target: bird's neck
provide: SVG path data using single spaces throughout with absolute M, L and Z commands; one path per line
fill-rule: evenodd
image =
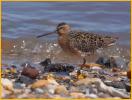
M 59 36 L 58 40 L 59 44 L 63 50 L 67 50 L 69 45 L 69 39 L 67 34 Z
M 58 42 L 65 44 L 67 41 L 68 43 L 68 35 L 66 34 L 59 36 L 58 40 L 60 41 Z

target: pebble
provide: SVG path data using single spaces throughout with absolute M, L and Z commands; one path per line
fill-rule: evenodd
M 125 89 L 123 88 L 125 88 L 125 84 L 123 82 L 119 81 L 108 81 L 103 83 L 107 84 L 105 85 L 111 86 L 115 88 Z
M 73 86 L 71 86 L 69 91 L 72 92 L 80 92 L 80 91 L 77 87 Z
M 102 65 L 103 65 L 108 68 L 118 67 L 117 66 L 116 61 L 115 61 L 114 57 L 101 57 L 95 62 Z
M 6 90 L 12 92 L 14 92 L 13 83 L 11 80 L 4 78 L 1 79 L 2 85 L 2 87 Z
M 26 88 L 24 91 L 24 93 L 28 93 L 27 94 L 31 92 L 31 89 Z
M 110 98 L 112 97 L 108 94 L 102 93 L 104 92 L 100 92 L 97 94 L 99 98 Z
M 101 70 L 102 68 L 98 66 L 93 66 L 95 67 L 91 67 L 90 69 L 95 70 Z
M 44 80 L 39 80 L 34 83 L 31 85 L 31 89 L 33 89 L 33 90 L 37 88 L 43 88 L 47 90 L 48 90 L 49 93 L 54 94 L 56 87 L 59 85 L 54 78 L 49 77 L 47 80 L 43 79 Z
M 68 94 L 68 91 L 64 85 L 60 85 L 58 86 L 57 86 L 55 90 L 55 94 L 59 94 L 66 95 Z
M 90 94 L 86 96 L 89 98 L 97 98 L 99 97 L 95 94 Z
M 21 74 L 30 78 L 35 79 L 39 76 L 39 72 L 36 68 L 29 65 L 27 68 L 27 66 L 22 69 L 22 73 Z
M 24 93 L 18 96 L 16 97 L 20 99 L 28 98 L 29 95 L 26 93 Z
M 26 86 L 26 84 L 22 83 L 21 85 L 24 89 Z
M 57 94 L 53 96 L 53 99 L 62 99 L 64 98 L 60 95 L 57 95 Z
M 43 94 L 44 93 L 43 89 L 37 88 L 35 89 L 35 93 L 39 94 Z
M 131 71 L 130 69 L 127 73 L 127 76 L 130 80 L 131 78 Z
M 93 80 L 93 82 L 98 78 L 91 78 L 93 79 L 86 78 L 84 79 L 78 80 L 78 81 L 74 83 L 74 85 L 79 86 L 81 85 L 86 86 L 92 83 Z
M 23 83 L 27 85 L 34 83 L 32 82 L 34 82 L 36 81 L 31 78 L 23 75 L 21 75 L 18 80 L 15 81 Z
M 92 93 L 97 94 L 98 92 L 97 88 L 93 88 L 92 91 Z
M 12 92 L 7 90 L 6 89 L 2 87 L 2 95 L 1 93 L 2 98 L 6 98 L 8 94 L 9 95 L 13 93 Z
M 80 99 L 87 97 L 82 93 L 77 92 L 74 92 L 70 93 L 71 98 L 82 98 Z
M 108 68 L 114 68 L 114 67 L 127 70 L 129 68 L 127 63 L 129 62 L 126 60 L 123 59 L 125 58 L 118 56 L 113 56 L 111 57 L 101 57 L 95 62 L 102 65 L 103 65 Z
M 131 91 L 131 84 L 129 83 L 124 83 L 126 91 L 129 92 Z
M 39 63 L 39 64 L 43 66 L 47 66 L 51 64 L 51 62 L 50 58 L 48 58 L 43 61 Z
M 23 88 L 22 84 L 19 82 L 14 82 L 14 88 L 21 89 Z
M 33 89 L 38 88 L 40 88 L 48 85 L 50 83 L 46 80 L 39 80 L 35 82 L 31 85 L 32 90 Z
M 118 73 L 118 70 L 113 71 L 109 70 L 108 71 L 106 67 L 104 70 L 102 66 L 98 66 L 94 64 L 92 64 L 91 67 L 87 68 L 87 70 L 82 69 L 80 70 L 80 67 L 72 72 L 71 73 L 55 72 L 48 72 L 39 74 L 39 78 L 32 78 L 26 75 L 21 75 L 19 78 L 19 80 L 14 79 L 2 78 L 6 81 L 3 82 L 2 89 L 5 92 L 2 92 L 2 98 L 23 98 L 21 99 L 28 98 L 51 98 L 55 99 L 62 98 L 106 98 L 129 98 L 131 89 L 130 80 L 130 78 L 127 78 L 127 70 L 125 75 Z M 80 75 L 84 75 L 87 77 L 83 78 L 77 78 L 77 72 L 78 70 L 82 71 L 80 73 Z M 28 68 L 32 66 L 30 64 L 26 64 L 21 67 L 24 67 Z M 98 78 L 94 78 L 94 75 L 98 76 L 96 77 Z M 90 64 L 86 64 L 89 66 L 90 66 Z M 113 75 L 116 74 L 118 75 Z M 41 76 L 41 80 L 40 78 Z

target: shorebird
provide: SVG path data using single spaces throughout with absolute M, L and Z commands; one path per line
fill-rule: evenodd
M 72 30 L 70 25 L 64 22 L 63 22 L 59 24 L 58 24 L 56 29 L 55 31 L 50 33 L 44 34 L 37 36 L 37 38 L 38 38 L 52 34 L 57 33 L 59 35 L 58 40 L 58 42 L 60 46 L 63 50 L 64 51 L 71 54 L 80 55 L 83 53 L 91 53 L 91 54 L 95 52 L 96 50 L 100 48 L 104 48 L 108 47 L 112 45 L 116 42 L 117 38 L 118 37 L 107 36 L 95 33 L 90 32 L 76 31 Z

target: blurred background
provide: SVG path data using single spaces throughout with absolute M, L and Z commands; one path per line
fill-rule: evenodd
M 23 61 L 31 60 L 32 61 L 39 61 L 47 57 L 50 57 L 56 59 L 58 53 L 60 49 L 56 41 L 57 41 L 57 36 L 56 34 L 39 39 L 36 39 L 36 36 L 45 33 L 53 31 L 56 27 L 58 23 L 62 22 L 66 22 L 72 26 L 73 30 L 80 30 L 100 33 L 101 34 L 108 34 L 114 36 L 119 36 L 118 45 L 122 47 L 120 47 L 122 51 L 125 52 L 125 55 L 129 56 L 130 48 L 130 3 L 128 2 L 2 2 L 2 43 L 3 57 L 2 55 L 3 62 L 13 63 L 17 63 Z M 63 57 L 59 56 L 61 60 L 61 58 Z M 124 51 L 122 49 L 126 49 Z M 113 52 L 110 54 L 114 54 Z

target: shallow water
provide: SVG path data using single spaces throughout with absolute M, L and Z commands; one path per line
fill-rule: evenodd
M 46 58 L 52 58 L 53 62 L 59 62 L 78 63 L 82 63 L 82 59 L 76 59 L 76 57 L 73 58 L 64 53 L 58 45 L 57 42 L 57 35 L 53 35 L 45 37 L 46 38 L 36 39 L 36 36 L 44 33 L 54 31 L 56 27 L 57 24 L 61 22 L 65 22 L 69 24 L 76 30 L 80 30 L 96 32 L 110 35 L 119 37 L 119 39 L 116 46 L 109 48 L 108 49 L 103 51 L 97 55 L 92 57 L 87 57 L 87 60 L 90 61 L 94 62 L 99 56 L 111 55 L 112 56 L 119 56 L 124 57 L 124 58 L 129 60 L 130 56 L 130 4 L 127 2 L 110 2 L 112 3 L 106 2 L 108 3 L 104 2 L 99 3 L 95 2 L 75 2 L 77 3 L 71 2 L 56 2 L 52 3 L 48 2 L 3 2 L 2 5 L 2 41 L 3 39 L 2 48 L 2 57 L 3 63 L 16 64 L 20 64 L 20 63 L 28 61 L 29 62 L 36 63 L 45 59 Z

